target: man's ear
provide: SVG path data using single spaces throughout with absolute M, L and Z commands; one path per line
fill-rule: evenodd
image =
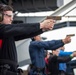
M 3 15 L 0 11 L 0 22 L 4 21 L 3 20 Z

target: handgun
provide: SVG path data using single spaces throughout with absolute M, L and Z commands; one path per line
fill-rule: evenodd
M 46 19 L 52 19 L 57 20 L 61 20 L 61 16 L 47 16 Z
M 41 20 L 43 21 L 49 19 L 57 20 L 61 20 L 61 16 L 46 16 L 46 17 Z
M 72 37 L 76 35 L 74 34 L 69 34 L 65 36 L 71 36 Z

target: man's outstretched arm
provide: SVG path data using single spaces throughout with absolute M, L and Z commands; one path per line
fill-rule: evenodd
M 49 20 L 51 19 L 47 20 L 42 21 L 44 22 L 38 23 L 24 24 L 15 24 L 9 25 L 11 24 L 7 25 L 2 25 L 1 23 L 0 28 L 1 30 L 0 31 L 1 35 L 0 33 L 1 37 L 17 36 L 19 36 L 22 35 L 20 36 L 24 35 L 28 35 L 32 34 L 33 35 L 32 33 L 36 32 L 39 33 L 37 32 L 42 30 L 42 33 L 44 31 L 51 30 L 53 28 L 54 24 L 53 20 Z M 35 35 L 34 34 L 34 36 L 35 36 Z

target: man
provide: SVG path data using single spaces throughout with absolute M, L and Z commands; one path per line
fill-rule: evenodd
M 67 69 L 66 63 L 60 63 L 59 65 L 59 69 L 61 73 L 61 75 L 66 75 L 67 74 L 66 71 L 66 67 Z M 64 46 L 60 47 L 59 57 L 60 56 L 67 56 L 73 53 L 74 52 L 68 52 L 64 51 L 65 49 L 65 47 Z
M 65 57 L 59 56 L 58 57 L 60 49 L 55 49 L 57 50 L 53 50 L 52 53 L 54 55 L 50 55 L 50 56 L 48 60 L 48 65 L 49 75 L 64 75 L 60 73 L 59 68 L 59 63 L 62 63 L 70 61 L 73 57 L 76 57 L 76 52 L 74 52 L 68 56 L 63 56 Z
M 54 24 L 54 20 L 52 19 L 44 20 L 43 22 L 39 23 L 31 24 L 33 23 L 29 24 L 18 24 L 16 25 L 12 24 L 13 18 L 13 11 L 12 7 L 11 7 L 7 5 L 2 5 L 1 3 L 0 8 L 0 75 L 18 75 L 20 74 L 16 72 L 18 71 L 17 69 L 18 65 L 17 58 L 17 54 L 16 50 L 15 41 L 16 41 L 32 37 L 39 34 L 43 33 L 44 31 L 51 30 L 53 28 Z
M 65 39 L 59 40 L 45 41 L 41 41 L 41 38 L 39 34 L 38 36 L 36 36 L 31 40 L 34 40 L 30 42 L 29 48 L 29 52 L 32 64 L 31 69 L 29 73 L 29 75 L 46 75 L 45 70 L 45 62 L 44 57 L 45 59 L 44 50 L 53 50 L 54 48 L 54 50 L 64 45 L 65 44 L 69 43 L 70 41 L 71 43 L 71 40 L 69 36 L 68 35 Z

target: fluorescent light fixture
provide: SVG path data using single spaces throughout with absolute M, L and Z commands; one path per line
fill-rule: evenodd
M 28 13 L 18 13 L 17 16 L 24 16 L 22 17 L 31 16 L 49 16 L 55 11 L 49 11 L 45 12 L 40 12 Z

